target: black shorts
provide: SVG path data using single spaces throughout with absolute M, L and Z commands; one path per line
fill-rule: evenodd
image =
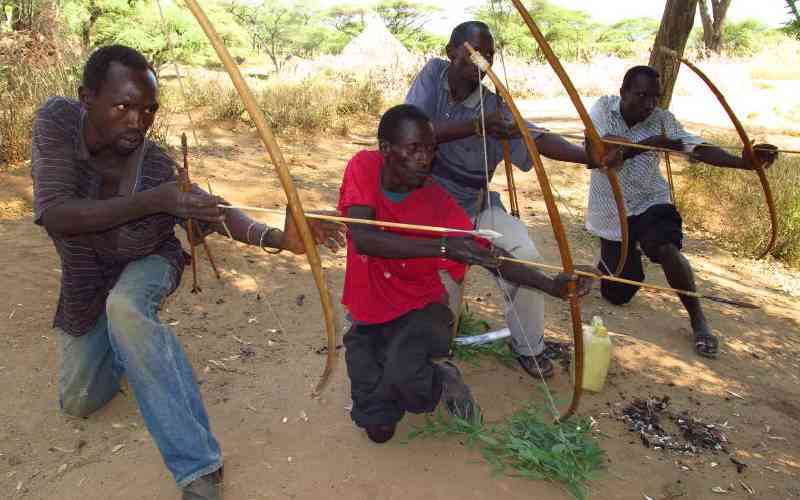
M 683 242 L 682 219 L 674 205 L 670 204 L 653 205 L 643 213 L 635 216 L 628 217 L 629 233 L 629 243 L 627 260 L 620 277 L 637 281 L 643 281 L 645 276 L 641 258 L 643 252 L 653 263 L 658 263 L 658 249 L 664 244 L 672 244 L 680 250 Z M 603 281 L 601 285 L 602 296 L 614 304 L 623 304 L 631 300 L 638 290 L 637 286 L 611 282 Z M 602 261 L 598 267 L 604 274 L 611 274 L 615 271 L 621 255 L 622 242 L 606 240 L 601 238 L 601 257 Z

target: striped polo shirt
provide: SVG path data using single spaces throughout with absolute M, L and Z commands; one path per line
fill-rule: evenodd
M 79 336 L 89 331 L 103 312 L 108 295 L 128 263 L 150 255 L 160 255 L 167 259 L 177 271 L 178 282 L 188 259 L 174 233 L 174 226 L 181 221 L 172 215 L 161 213 L 137 220 L 100 232 L 75 235 L 49 234 L 60 257 L 62 270 L 60 295 L 53 325 L 73 336 Z M 38 110 L 33 127 L 31 173 L 33 178 L 35 223 L 43 226 L 43 215 L 50 208 L 72 199 L 99 200 L 102 180 L 97 168 L 101 168 L 91 156 L 84 141 L 83 126 L 85 113 L 78 102 L 64 97 L 52 97 Z M 175 164 L 162 149 L 146 139 L 140 148 L 131 154 L 131 160 L 138 163 L 134 192 L 141 192 L 175 179 Z
M 685 152 L 691 153 L 696 146 L 703 143 L 702 139 L 686 131 L 671 112 L 657 107 L 645 120 L 629 127 L 620 112 L 620 96 L 606 96 L 600 98 L 591 109 L 590 116 L 600 136 L 611 135 L 620 136 L 634 143 L 638 143 L 652 136 L 662 135 L 662 129 L 670 139 L 682 141 Z M 648 151 L 626 161 L 617 171 L 624 198 L 627 216 L 640 215 L 654 205 L 671 203 L 669 186 L 659 168 L 662 153 Z M 598 169 L 592 169 L 591 175 L 586 222 L 586 227 L 589 232 L 604 239 L 612 241 L 621 241 L 621 233 L 615 200 L 606 174 Z

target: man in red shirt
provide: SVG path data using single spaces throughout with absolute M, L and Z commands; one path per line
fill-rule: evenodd
M 527 266 L 497 260 L 498 250 L 470 237 L 437 237 L 409 231 L 390 231 L 372 226 L 353 224 L 349 227 L 347 246 L 347 265 L 342 302 L 349 311 L 353 325 L 344 338 L 353 405 L 351 415 L 357 426 L 364 428 L 372 441 L 382 443 L 392 438 L 397 423 L 407 411 L 418 413 L 431 411 L 443 400 L 450 414 L 467 419 L 480 418 L 474 400 L 458 369 L 451 362 L 435 363 L 430 359 L 447 355 L 454 317 L 448 305 L 448 293 L 444 281 L 462 281 L 467 265 L 481 265 L 516 283 L 536 288 L 558 298 L 565 298 L 571 276 L 563 273 L 551 278 Z M 347 217 L 471 230 L 473 225 L 464 209 L 430 175 L 436 144 L 432 123 L 425 113 L 415 106 L 402 105 L 389 109 L 381 119 L 378 130 L 379 151 L 361 151 L 348 163 L 340 191 L 339 212 Z M 591 282 L 579 279 L 578 294 L 588 293 Z

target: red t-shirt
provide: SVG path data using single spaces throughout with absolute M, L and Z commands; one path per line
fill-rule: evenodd
M 444 258 L 389 259 L 359 254 L 349 233 L 347 239 L 347 264 L 342 301 L 356 322 L 374 324 L 390 321 L 410 311 L 422 308 L 432 303 L 444 301 L 446 291 L 439 277 L 439 270 L 447 270 L 455 280 L 460 281 L 465 274 L 466 265 Z M 375 209 L 375 220 L 465 229 L 474 229 L 468 215 L 446 190 L 431 180 L 422 187 L 411 192 L 399 203 L 393 202 L 383 193 L 380 176 L 384 160 L 379 151 L 361 151 L 352 158 L 346 168 L 341 188 L 338 210 L 345 217 L 350 206 L 367 206 Z M 385 230 L 416 238 L 439 238 L 442 236 L 387 228 Z

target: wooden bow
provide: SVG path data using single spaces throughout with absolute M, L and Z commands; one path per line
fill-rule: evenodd
M 526 123 L 509 93 L 483 56 L 475 50 L 469 43 L 465 41 L 464 45 L 470 53 L 472 62 L 491 79 L 497 91 L 501 95 L 509 109 L 522 135 L 523 140 L 529 152 L 545 202 L 550 220 L 559 249 L 562 265 L 565 272 L 570 273 L 574 271 L 574 265 L 565 231 L 539 151 L 528 130 Z M 582 392 L 584 354 L 582 324 L 580 306 L 575 291 L 575 282 L 571 280 L 568 290 L 574 337 L 575 355 L 574 359 L 575 373 L 574 391 L 570 405 L 558 418 L 562 420 L 574 414 L 578 406 Z
M 604 159 L 606 146 L 596 129 L 571 80 L 552 49 L 527 10 L 519 0 L 512 0 L 513 4 L 519 13 L 535 39 L 548 62 L 559 78 L 584 124 L 587 141 L 591 148 L 592 159 L 596 165 L 604 165 Z M 621 254 L 614 275 L 620 275 L 628 258 L 629 234 L 627 215 L 623 192 L 616 171 L 612 168 L 604 169 L 613 193 L 617 209 L 622 241 Z
M 743 145 L 742 155 L 746 162 L 756 171 L 763 190 L 768 208 L 771 224 L 771 232 L 769 241 L 763 251 L 759 254 L 758 258 L 762 258 L 771 252 L 775 245 L 777 237 L 778 224 L 777 213 L 768 179 L 763 165 L 754 151 L 753 144 L 739 119 L 730 106 L 722 93 L 703 71 L 673 50 L 662 46 L 658 49 L 691 69 L 703 81 L 718 100 L 732 122 Z
M 338 323 L 331 294 L 322 269 L 321 260 L 311 230 L 305 217 L 303 207 L 283 156 L 265 118 L 248 86 L 219 36 L 196 0 L 186 0 L 186 4 L 204 31 L 229 75 L 248 113 L 253 121 L 274 165 L 287 198 L 288 206 L 303 243 L 308 261 L 318 288 L 326 326 L 327 342 L 327 355 L 325 368 L 319 381 L 312 395 L 319 395 L 328 383 L 336 362 L 336 337 L 338 329 Z

